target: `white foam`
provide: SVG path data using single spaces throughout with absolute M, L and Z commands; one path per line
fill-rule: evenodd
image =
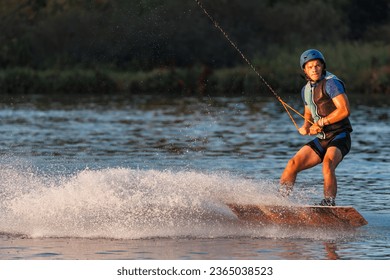
M 251 180 L 225 173 L 206 174 L 194 171 L 174 171 L 142 170 L 126 168 L 111 168 L 99 170 L 84 170 L 70 176 L 48 176 L 22 169 L 4 167 L 0 170 L 2 179 L 1 183 L 0 232 L 11 234 L 21 234 L 31 237 L 121 238 L 128 239 L 182 237 L 204 238 L 246 236 L 280 238 L 297 234 L 271 227 L 251 227 L 240 224 L 236 217 L 226 205 L 227 202 L 283 204 L 290 203 L 276 194 L 277 186 L 271 182 Z

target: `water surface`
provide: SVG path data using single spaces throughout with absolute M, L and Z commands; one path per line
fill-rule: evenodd
M 227 202 L 289 204 L 293 203 L 312 204 L 322 199 L 322 183 L 321 166 L 301 173 L 293 196 L 287 200 L 277 194 L 279 176 L 288 160 L 302 145 L 311 139 L 298 134 L 287 115 L 276 99 L 265 97 L 210 98 L 142 96 L 81 97 L 77 95 L 51 97 L 37 96 L 2 98 L 0 105 L 0 214 L 0 259 L 388 259 L 390 255 L 389 242 L 390 224 L 389 207 L 389 163 L 390 149 L 387 140 L 390 136 L 388 103 L 383 102 L 370 104 L 357 96 L 350 96 L 352 107 L 351 121 L 354 127 L 352 150 L 338 168 L 339 190 L 337 204 L 352 205 L 364 215 L 370 225 L 352 231 L 283 228 L 268 226 L 242 226 L 227 206 Z M 293 107 L 301 108 L 293 96 L 286 99 Z

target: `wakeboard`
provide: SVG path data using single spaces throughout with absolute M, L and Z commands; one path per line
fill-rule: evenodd
M 299 205 L 269 205 L 239 204 L 231 203 L 227 205 L 239 219 L 247 222 L 259 224 L 267 224 L 293 226 L 322 227 L 330 227 L 335 228 L 339 227 L 348 228 L 354 228 L 363 226 L 369 223 L 365 219 L 356 209 L 351 206 L 321 206 Z

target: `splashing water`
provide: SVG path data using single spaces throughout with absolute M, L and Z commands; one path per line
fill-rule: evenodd
M 203 173 L 195 171 L 145 170 L 126 168 L 109 168 L 97 170 L 86 169 L 71 175 L 53 175 L 43 174 L 30 167 L 5 165 L 0 167 L 0 214 L 2 218 L 0 222 L 0 233 L 11 235 L 22 235 L 30 238 L 49 237 L 137 239 L 182 237 L 190 238 L 249 237 L 329 239 L 351 237 L 351 233 L 308 229 L 284 228 L 268 225 L 251 225 L 242 223 L 228 207 L 226 203 L 253 204 L 292 205 L 292 201 L 277 195 L 278 184 L 266 181 L 256 181 L 227 173 Z M 301 195 L 299 203 L 305 203 L 305 197 Z
M 47 176 L 34 172 L 7 167 L 1 167 L 1 213 L 0 232 L 26 235 L 32 237 L 82 237 L 129 238 L 134 239 L 143 238 L 181 236 L 207 237 L 243 234 L 242 229 L 238 229 L 237 218 L 226 205 L 227 202 L 252 203 L 263 201 L 278 203 L 287 203 L 273 193 L 272 183 L 257 182 L 222 173 L 216 174 L 208 174 L 191 171 L 178 172 L 150 170 L 137 170 L 126 168 L 111 168 L 100 170 L 84 170 L 70 176 Z

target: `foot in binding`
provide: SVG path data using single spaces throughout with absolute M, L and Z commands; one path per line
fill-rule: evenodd
M 318 205 L 321 206 L 336 206 L 335 200 L 336 199 L 331 197 L 329 198 L 325 198 L 322 200 L 321 201 Z

